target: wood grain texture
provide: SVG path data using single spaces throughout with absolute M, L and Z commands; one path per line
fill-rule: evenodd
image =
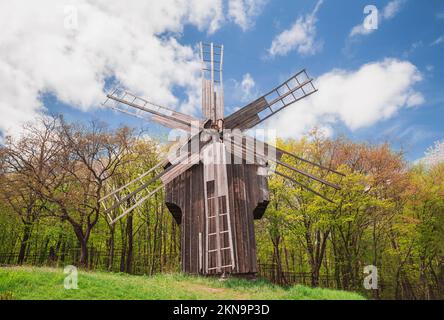
M 260 219 L 263 215 L 269 202 L 268 195 L 267 178 L 257 174 L 258 166 L 254 164 L 248 164 L 244 163 L 238 164 L 227 164 L 228 194 L 228 199 L 231 221 L 235 266 L 233 274 L 253 274 L 257 272 L 256 247 L 254 228 L 254 219 Z M 182 268 L 183 272 L 195 274 L 202 273 L 199 269 L 199 232 L 202 233 L 202 239 L 206 238 L 205 222 L 203 165 L 199 163 L 177 177 L 165 186 L 166 194 L 166 205 L 178 224 L 181 224 L 182 238 Z M 225 247 L 229 245 L 228 237 L 223 237 L 221 246 Z M 222 254 L 222 263 L 231 260 L 228 254 Z M 225 228 L 227 220 L 221 216 L 220 224 Z M 202 251 L 206 250 L 206 243 L 201 243 Z M 209 274 L 218 274 L 215 269 Z M 205 261 L 203 261 L 203 270 L 205 270 Z
M 258 115 L 261 111 L 265 110 L 269 105 L 267 101 L 263 96 L 248 105 L 232 114 L 226 118 L 224 124 L 226 129 L 232 129 L 237 128 L 241 130 L 244 130 L 252 127 L 261 121 L 260 117 Z

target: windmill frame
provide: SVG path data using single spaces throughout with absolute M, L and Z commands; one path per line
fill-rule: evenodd
M 114 89 L 107 96 L 103 105 L 129 115 L 149 120 L 170 128 L 188 132 L 188 139 L 161 161 L 140 176 L 117 188 L 100 199 L 112 224 L 132 212 L 160 190 L 165 189 L 165 204 L 181 228 L 182 268 L 184 272 L 211 275 L 230 274 L 253 275 L 257 272 L 256 246 L 253 220 L 262 218 L 269 203 L 268 185 L 267 178 L 271 171 L 294 184 L 319 196 L 327 201 L 332 201 L 324 195 L 298 180 L 297 176 L 312 180 L 337 191 L 341 187 L 282 160 L 284 155 L 333 174 L 344 176 L 340 172 L 295 155 L 246 135 L 245 131 L 265 121 L 280 111 L 317 92 L 315 85 L 304 68 L 281 84 L 227 117 L 224 117 L 223 61 L 225 47 L 211 43 L 200 43 L 199 49 L 201 62 L 202 92 L 202 120 L 160 105 L 121 89 Z M 293 175 L 277 170 L 280 166 Z M 116 210 L 120 213 L 111 217 L 109 213 Z M 111 197 L 116 201 L 105 207 Z M 271 170 L 270 164 L 277 169 Z M 192 146 L 199 146 L 195 151 Z M 155 175 L 148 179 L 149 174 Z

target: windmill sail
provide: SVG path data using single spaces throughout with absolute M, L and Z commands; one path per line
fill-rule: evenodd
M 170 181 L 164 182 L 162 179 L 166 174 L 172 170 L 177 169 L 176 174 L 180 175 L 190 168 L 183 166 L 179 163 L 157 174 L 146 182 L 141 181 L 138 177 L 129 183 L 132 184 L 136 182 L 135 180 L 141 182 L 141 185 L 132 191 L 126 186 L 118 191 L 116 190 L 101 199 L 100 201 L 104 207 L 106 215 L 107 214 L 111 224 L 113 224 L 130 213 L 154 195 L 163 188 L 165 184 Z M 121 214 L 115 218 L 110 218 L 110 211 L 125 208 Z M 114 196 L 115 200 L 110 206 L 105 206 L 106 200 L 110 196 Z M 160 180 L 161 184 L 156 186 L 154 190 L 150 191 L 149 187 L 159 182 Z M 121 191 L 125 190 L 128 192 L 122 193 Z M 148 194 L 143 195 L 144 190 Z M 129 207 L 125 204 L 130 203 Z
M 207 118 L 212 120 L 213 124 L 217 125 L 218 121 L 223 119 L 224 115 L 223 75 L 223 45 L 216 45 L 212 43 L 209 44 L 200 42 L 200 53 L 202 68 L 202 114 Z
M 110 212 L 114 210 L 126 207 L 121 215 L 114 219 L 110 219 L 112 223 L 125 216 L 159 191 L 164 186 L 182 174 L 193 166 L 199 163 L 200 157 L 199 151 L 207 142 L 201 139 L 202 130 L 193 136 L 189 137 L 186 143 L 172 148 L 166 158 L 136 178 L 108 193 L 99 200 L 105 208 L 105 212 L 109 217 Z M 150 191 L 149 187 L 155 185 L 155 191 Z M 106 205 L 112 197 L 113 203 L 107 206 Z M 132 205 L 128 208 L 128 202 Z M 137 183 L 141 184 L 138 187 Z M 161 186 L 158 185 L 160 181 Z
M 231 151 L 236 156 L 243 159 L 254 159 L 257 164 L 264 166 L 266 163 L 273 162 L 278 166 L 284 167 L 294 173 L 296 173 L 312 180 L 314 180 L 333 189 L 340 190 L 339 186 L 321 178 L 297 168 L 292 165 L 287 163 L 282 160 L 282 154 L 286 154 L 296 158 L 297 159 L 327 170 L 330 172 L 343 176 L 343 174 L 307 160 L 280 149 L 276 149 L 275 153 L 269 152 L 275 148 L 271 146 L 246 135 L 233 133 L 228 133 L 224 135 L 225 139 L 225 143 L 231 144 L 227 150 Z M 307 190 L 330 202 L 333 202 L 331 200 L 306 185 L 287 175 L 274 169 L 274 173 L 289 180 Z M 263 150 L 252 147 L 250 146 L 256 146 L 259 144 L 265 144 L 267 152 Z
M 137 96 L 127 91 L 118 89 L 114 89 L 111 93 L 109 93 L 103 105 L 124 113 L 143 118 L 145 118 L 146 113 L 150 115 L 150 119 L 155 121 L 167 127 L 174 129 L 180 129 L 186 131 L 190 131 L 194 127 L 202 128 L 205 122 L 185 114 L 179 112 L 153 103 L 143 98 Z
M 225 119 L 224 123 L 224 127 L 228 129 L 233 129 L 237 128 L 243 131 L 253 127 L 264 121 L 290 105 L 312 94 L 317 91 L 313 83 L 313 79 L 309 78 L 305 70 L 302 70 L 280 85 L 272 90 L 270 92 L 232 114 Z
M 238 130 L 224 132 L 224 138 L 232 144 L 240 145 L 244 148 L 248 148 L 251 152 L 247 154 L 247 157 L 252 158 L 257 154 L 262 157 L 266 157 L 268 161 L 272 161 L 279 164 L 283 156 L 286 155 L 297 160 L 331 173 L 341 176 L 346 176 L 342 173 L 337 171 L 330 167 L 327 167 L 309 160 L 305 159 L 301 157 L 279 148 L 271 145 L 265 142 L 261 141 L 242 133 Z M 264 146 L 261 148 L 257 148 L 251 149 L 251 146 L 257 146 L 262 145 Z M 335 190 L 339 188 L 338 186 L 334 186 Z

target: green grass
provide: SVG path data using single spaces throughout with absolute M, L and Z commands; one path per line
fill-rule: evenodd
M 231 279 L 224 281 L 219 281 L 218 279 L 177 274 L 165 274 L 153 276 L 137 276 L 115 273 L 80 271 L 78 277 L 78 290 L 66 290 L 63 285 L 65 276 L 62 269 L 30 267 L 6 267 L 0 269 L 0 299 L 88 299 L 101 299 L 126 300 L 141 299 L 145 300 L 154 299 L 184 300 L 205 299 L 292 299 L 296 300 L 311 299 L 355 300 L 364 298 L 356 293 L 309 287 L 298 285 L 288 288 L 283 288 L 262 280 L 252 281 L 240 279 Z

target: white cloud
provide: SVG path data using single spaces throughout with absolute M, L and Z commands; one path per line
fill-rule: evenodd
M 440 45 L 438 44 L 444 43 L 444 36 L 440 36 L 431 43 L 431 46 Z
M 185 25 L 194 25 L 201 31 L 212 33 L 219 29 L 226 20 L 223 0 L 198 0 L 182 1 L 172 0 L 154 1 L 134 0 L 130 1 L 90 0 L 45 0 L 33 1 L 17 0 L 0 2 L 0 29 L 2 33 L 0 40 L 0 84 L 2 91 L 0 98 L 0 132 L 9 133 L 17 131 L 23 121 L 32 119 L 45 109 L 40 98 L 42 94 L 50 93 L 64 103 L 83 110 L 97 107 L 104 99 L 105 84 L 111 79 L 133 91 L 161 104 L 193 113 L 200 109 L 200 66 L 197 55 L 190 46 L 183 45 L 177 41 Z M 244 20 L 234 20 L 242 27 L 249 25 L 252 17 L 258 13 L 260 1 L 244 0 L 244 8 L 246 15 Z M 64 28 L 65 23 L 73 21 L 71 8 L 77 10 L 78 26 L 74 29 Z M 179 86 L 189 95 L 185 101 L 179 101 L 173 92 Z
M 358 70 L 350 71 L 335 69 L 320 76 L 315 83 L 319 91 L 311 96 L 294 104 L 271 119 L 267 126 L 278 129 L 278 134 L 285 137 L 298 136 L 306 132 L 316 126 L 330 128 L 335 124 L 342 123 L 352 130 L 370 126 L 380 121 L 393 117 L 400 109 L 420 105 L 425 101 L 421 93 L 414 90 L 413 86 L 423 78 L 417 68 L 409 62 L 391 59 L 384 60 L 363 65 Z
M 416 163 L 422 163 L 428 166 L 432 166 L 437 164 L 440 163 L 444 163 L 444 140 L 440 141 L 435 141 L 435 142 L 433 146 L 429 147 L 425 153 L 423 158 L 417 160 Z
M 244 101 L 248 101 L 252 99 L 254 94 L 256 94 L 257 93 L 253 91 L 254 89 L 256 84 L 254 80 L 249 73 L 246 73 L 243 77 L 241 84 L 242 95 L 241 100 Z
M 228 79 L 225 86 L 225 95 L 226 93 L 225 101 L 231 101 L 236 104 L 241 103 L 248 103 L 259 97 L 259 90 L 255 80 L 249 72 L 243 75 L 241 80 L 232 79 Z M 237 110 L 243 106 L 239 105 L 233 108 L 232 112 Z
M 229 0 L 228 5 L 228 17 L 232 20 L 238 25 L 245 31 L 253 26 L 253 19 L 261 13 L 265 5 L 268 0 Z
M 390 1 L 384 8 L 382 14 L 383 18 L 387 20 L 393 18 L 400 10 L 405 1 L 406 0 L 392 0 L 394 1 Z
M 291 51 L 296 49 L 300 54 L 305 55 L 314 54 L 323 47 L 321 43 L 316 41 L 316 25 L 317 19 L 316 15 L 324 0 L 319 0 L 311 13 L 304 16 L 299 17 L 290 29 L 285 30 L 274 38 L 268 52 L 271 56 L 282 55 L 282 56 L 286 55 Z
M 396 16 L 402 7 L 406 0 L 391 0 L 382 10 L 378 16 L 378 28 L 379 28 L 382 22 L 386 20 L 389 20 Z M 351 37 L 362 35 L 368 35 L 372 33 L 378 29 L 376 29 L 366 28 L 363 23 L 357 25 L 353 27 L 349 35 Z
M 367 35 L 375 31 L 375 29 L 365 28 L 363 24 L 360 24 L 353 27 L 350 33 L 350 37 L 353 37 L 357 35 Z

